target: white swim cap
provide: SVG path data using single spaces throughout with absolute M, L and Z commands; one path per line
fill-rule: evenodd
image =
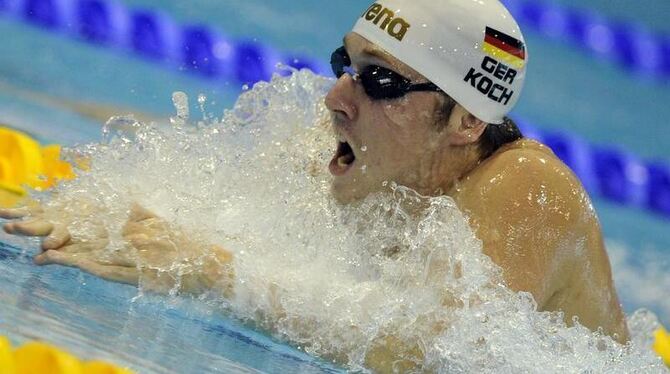
M 369 7 L 351 30 L 380 47 L 427 78 L 449 95 L 471 113 L 486 123 L 500 124 L 518 100 L 525 78 L 527 55 L 524 40 L 518 25 L 509 12 L 498 0 L 379 0 Z

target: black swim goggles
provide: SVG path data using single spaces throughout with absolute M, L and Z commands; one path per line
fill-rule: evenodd
M 443 92 L 440 88 L 431 82 L 426 83 L 412 84 L 410 80 L 395 72 L 386 68 L 375 65 L 370 65 L 362 69 L 359 73 L 355 74 L 351 68 L 351 60 L 344 46 L 342 46 L 334 51 L 331 56 L 331 65 L 333 72 L 338 79 L 347 72 L 360 81 L 366 93 L 372 100 L 395 99 L 403 96 L 410 92 L 423 91 Z

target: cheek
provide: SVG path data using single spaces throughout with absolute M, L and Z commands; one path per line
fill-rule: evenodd
M 435 111 L 433 106 L 426 105 L 419 100 L 409 100 L 406 96 L 396 101 L 382 105 L 382 112 L 388 125 L 392 130 L 398 143 L 407 151 L 413 153 L 418 153 L 426 147 L 427 143 L 430 139 L 430 131 L 434 125 L 434 121 Z
M 406 152 L 406 140 L 409 135 L 406 131 L 406 127 L 390 118 L 386 115 L 385 110 L 380 105 L 370 118 L 369 125 L 363 129 L 364 144 L 366 151 L 364 152 L 366 160 L 371 165 L 382 165 L 395 162 L 400 159 L 400 155 Z

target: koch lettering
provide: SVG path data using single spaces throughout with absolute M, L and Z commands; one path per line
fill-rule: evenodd
M 490 57 L 486 56 L 482 62 L 481 66 L 482 72 L 472 67 L 463 79 L 473 87 L 493 101 L 507 105 L 515 92 L 510 89 L 501 83 L 505 83 L 512 84 L 517 74 L 517 71 L 504 64 L 501 63 Z

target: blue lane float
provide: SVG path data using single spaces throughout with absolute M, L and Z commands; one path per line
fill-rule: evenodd
M 26 23 L 97 45 L 119 49 L 149 60 L 162 63 L 176 69 L 193 73 L 207 77 L 247 84 L 269 79 L 277 64 L 281 63 L 298 69 L 307 67 L 319 73 L 328 73 L 328 67 L 320 61 L 293 55 L 285 55 L 269 46 L 253 41 L 235 41 L 205 25 L 193 24 L 180 25 L 163 12 L 148 9 L 128 8 L 119 2 L 111 0 L 0 0 L 0 13 Z
M 192 71 L 210 77 L 232 78 L 245 83 L 254 83 L 259 76 L 266 80 L 278 61 L 297 68 L 308 67 L 318 72 L 328 72 L 327 68 L 320 61 L 272 53 L 267 55 L 277 57 L 276 61 L 264 60 L 249 55 L 258 49 L 270 49 L 256 42 L 250 42 L 230 51 L 242 53 L 244 57 L 232 57 L 233 62 L 243 65 L 233 69 L 222 69 L 218 66 L 230 62 L 227 54 L 226 37 L 205 26 L 195 25 L 179 25 L 168 16 L 152 10 L 129 8 L 114 0 L 0 0 L 0 11 L 37 26 L 53 30 L 59 30 L 96 44 L 112 45 L 126 49 L 143 57 L 163 60 L 184 70 Z M 606 19 L 595 13 L 532 0 L 502 0 L 521 24 L 549 38 L 567 41 L 595 55 L 616 63 L 630 70 L 659 78 L 666 83 L 670 77 L 670 36 L 652 32 L 640 26 Z
M 216 66 L 222 62 L 215 52 L 224 48 L 218 46 L 218 39 L 225 39 L 207 27 L 177 24 L 170 18 L 152 10 L 130 9 L 117 2 L 109 0 L 3 0 L 0 6 L 6 13 L 13 14 L 32 24 L 49 29 L 62 29 L 93 43 L 110 44 L 115 34 L 123 35 L 125 40 L 115 40 L 117 46 L 129 48 L 144 57 L 163 58 L 168 44 L 187 44 L 194 47 L 185 47 L 181 56 L 169 61 L 177 65 L 182 61 L 184 69 L 201 73 L 207 76 L 219 76 Z M 630 70 L 659 77 L 665 82 L 670 76 L 670 36 L 652 32 L 640 26 L 606 19 L 595 13 L 563 7 L 556 4 L 544 3 L 533 0 L 502 0 L 521 23 L 546 37 L 570 42 L 602 58 L 610 60 Z M 307 67 L 321 71 L 325 68 L 321 63 L 308 59 L 282 55 L 277 61 L 271 61 L 270 66 L 279 61 L 298 68 Z M 242 81 L 249 83 L 245 77 L 270 76 L 262 63 L 254 63 L 241 71 Z M 193 35 L 193 28 L 203 28 L 204 32 Z M 249 53 L 249 46 L 243 46 L 241 53 Z M 235 61 L 248 61 L 243 57 Z M 247 74 L 255 68 L 254 74 Z
M 648 30 L 641 26 L 607 19 L 596 13 L 564 7 L 535 0 L 501 0 L 520 23 L 551 39 L 562 40 L 573 44 L 580 48 L 604 59 L 609 60 L 631 71 L 659 78 L 664 82 L 668 82 L 670 75 L 670 36 Z
M 664 162 L 655 160 L 644 160 L 624 150 L 609 146 L 593 145 L 571 134 L 542 130 L 522 120 L 518 120 L 519 125 L 526 136 L 542 142 L 551 148 L 561 160 L 567 164 L 581 180 L 587 190 L 592 194 L 622 205 L 648 210 L 666 218 L 670 218 L 670 165 Z
M 309 68 L 317 73 L 330 74 L 330 69 L 324 62 L 299 56 L 283 54 L 271 47 L 255 41 L 233 40 L 204 25 L 181 25 L 162 12 L 145 9 L 132 9 L 112 0 L 0 0 L 0 13 L 40 27 L 98 45 L 119 49 L 149 60 L 211 79 L 248 84 L 269 79 L 278 62 L 297 68 Z M 620 204 L 645 209 L 670 219 L 670 165 L 659 161 L 644 161 L 625 151 L 610 147 L 595 146 L 571 134 L 544 131 L 517 118 L 525 134 L 546 143 L 577 174 L 589 192 Z M 630 68 L 670 76 L 670 39 L 640 31 L 626 25 L 608 23 L 596 16 L 528 0 L 503 0 L 520 21 L 537 29 L 549 36 L 567 38 L 601 55 L 609 57 Z M 605 48 L 615 40 L 617 48 Z

